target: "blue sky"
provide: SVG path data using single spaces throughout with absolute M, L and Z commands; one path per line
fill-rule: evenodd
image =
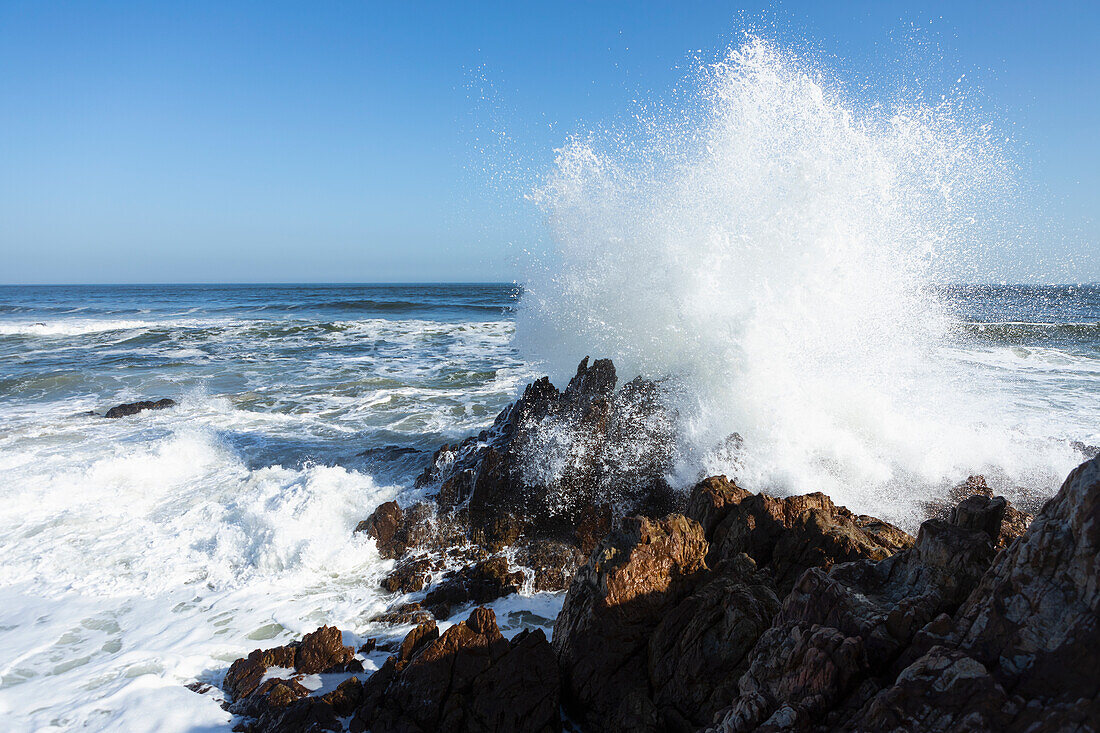
M 781 44 L 810 54 L 844 78 L 885 87 L 920 76 L 930 96 L 946 89 L 962 74 L 981 92 L 983 109 L 1007 130 L 1050 230 L 1031 261 L 1005 264 L 1019 279 L 1100 280 L 1100 50 L 1100 3 L 924 3 L 919 10 L 885 2 L 685 3 L 538 3 L 23 2 L 0 0 L 0 282 L 197 282 L 511 280 L 521 248 L 540 235 L 540 215 L 522 196 L 546 172 L 554 151 L 570 134 L 609 125 L 631 113 L 636 99 L 659 99 L 682 80 L 696 51 L 717 55 L 750 23 Z

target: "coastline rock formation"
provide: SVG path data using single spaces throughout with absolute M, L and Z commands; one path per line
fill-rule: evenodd
M 364 681 L 349 675 L 363 668 L 336 628 L 324 627 L 295 644 L 250 654 L 230 667 L 223 685 L 246 729 L 257 733 L 324 730 L 384 733 L 509 730 L 646 731 L 737 733 L 751 731 L 1100 731 L 1100 456 L 1077 467 L 1034 518 L 991 491 L 982 476 L 972 476 L 932 507 L 915 538 L 887 522 L 848 511 L 820 492 L 782 498 L 748 492 L 724 476 L 706 478 L 678 501 L 663 478 L 672 460 L 671 422 L 656 384 L 636 380 L 617 391 L 611 362 L 585 360 L 564 392 L 540 379 L 498 417 L 491 431 L 438 451 L 419 485 L 436 491 L 433 499 L 412 506 L 384 503 L 356 529 L 373 537 L 381 556 L 398 561 L 382 585 L 399 603 L 376 621 L 414 626 L 384 664 Z M 436 623 L 466 604 L 483 604 L 512 592 L 568 589 L 550 643 L 540 630 L 505 639 L 491 610 L 480 607 L 441 633 Z M 629 469 L 616 475 L 615 443 L 629 435 L 647 445 Z M 308 675 L 339 672 L 350 676 L 324 695 L 310 693 Z M 561 462 L 543 473 L 530 471 L 535 456 Z
M 1100 715 L 1100 458 L 1078 467 L 1025 531 L 1004 498 L 975 494 L 958 503 L 947 519 L 926 520 L 915 539 L 886 523 L 855 515 L 818 493 L 781 499 L 748 493 L 721 476 L 697 484 L 684 514 L 625 518 L 598 544 L 570 586 L 550 644 L 537 630 L 504 640 L 491 611 L 480 607 L 441 635 L 433 619 L 423 615 L 393 656 L 364 683 L 352 677 L 327 695 L 311 696 L 293 679 L 272 679 L 265 670 L 275 667 L 351 668 L 334 628 L 298 645 L 255 652 L 232 666 L 223 685 L 254 731 L 330 730 L 415 731 L 560 730 L 559 703 L 579 730 L 639 731 L 1095 731 Z M 316 656 L 303 653 L 306 646 L 326 650 Z
M 333 633 L 338 644 L 340 631 L 328 626 L 306 636 L 300 646 L 280 647 L 235 661 L 222 687 L 235 698 L 229 709 L 250 719 L 237 729 L 266 733 L 349 730 L 353 733 L 401 733 L 513 731 L 520 733 L 549 733 L 560 729 L 558 676 L 550 646 L 542 631 L 524 632 L 509 640 L 502 635 L 492 610 L 477 607 L 466 621 L 453 625 L 441 634 L 433 620 L 425 621 L 409 632 L 397 651 L 364 682 L 350 676 L 331 692 L 315 697 L 295 679 L 269 678 L 261 682 L 268 666 L 288 667 L 300 664 L 315 635 L 322 635 L 328 642 L 322 655 L 309 657 L 314 672 L 351 670 L 347 662 L 353 651 L 345 646 L 337 653 L 332 645 Z
M 393 501 L 382 505 L 356 528 L 374 538 L 381 556 L 399 561 L 382 586 L 392 593 L 415 593 L 432 587 L 423 605 L 444 615 L 456 604 L 487 602 L 526 586 L 539 591 L 562 590 L 616 518 L 636 514 L 657 517 L 675 508 L 679 499 L 664 478 L 673 464 L 673 415 L 663 401 L 660 384 L 637 378 L 616 390 L 617 376 L 611 361 L 583 359 L 565 390 L 558 390 L 544 377 L 527 386 L 521 398 L 501 412 L 489 429 L 458 444 L 441 446 L 417 481 L 417 487 L 435 491 L 432 500 L 403 508 Z
M 912 543 L 912 538 L 893 526 L 852 514 L 820 493 L 779 499 L 745 491 L 724 477 L 712 477 L 695 486 L 685 515 L 671 515 L 659 521 L 629 517 L 601 543 L 575 577 L 555 626 L 554 647 L 562 672 L 565 703 L 570 713 L 593 730 L 698 730 L 737 693 L 737 681 L 748 666 L 748 654 L 757 638 L 769 628 L 780 607 L 779 600 L 806 569 L 866 558 L 879 560 Z

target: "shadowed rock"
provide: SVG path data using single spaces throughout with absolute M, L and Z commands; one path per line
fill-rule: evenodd
M 747 669 L 755 642 L 770 626 L 780 607 L 778 591 L 809 567 L 827 567 L 856 558 L 884 558 L 914 540 L 892 525 L 854 515 L 818 494 L 780 499 L 749 493 L 724 477 L 712 477 L 697 484 L 686 507 L 690 516 L 672 515 L 660 521 L 628 518 L 598 546 L 573 581 L 555 627 L 554 646 L 563 675 L 563 691 L 566 707 L 591 730 L 651 730 L 692 731 L 706 725 L 737 693 L 737 681 Z

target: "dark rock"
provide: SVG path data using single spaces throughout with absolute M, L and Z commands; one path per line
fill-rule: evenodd
M 716 731 L 836 730 L 1069 730 L 1087 718 L 1078 712 L 1096 703 L 1100 683 L 1090 671 L 1091 680 L 1071 690 L 1082 675 L 1068 670 L 1088 669 L 1087 657 L 1096 657 L 1096 576 L 1072 578 L 1071 563 L 1059 570 L 1057 563 L 1082 545 L 1077 540 L 1066 544 L 1065 533 L 1073 523 L 1069 500 L 1045 527 L 1057 530 L 1045 541 L 1036 538 L 1036 526 L 998 553 L 1018 530 L 1018 515 L 1003 498 L 973 493 L 950 511 L 951 521 L 932 519 L 923 523 L 914 546 L 881 561 L 866 560 L 807 570 L 787 597 L 772 627 L 759 637 L 732 704 L 719 714 Z M 1035 632 L 1058 639 L 1057 648 L 1069 651 L 1074 663 L 1057 672 L 1055 663 L 1040 676 L 1052 680 L 1043 697 L 1021 697 L 1021 679 L 1032 679 L 1039 652 L 1034 645 Z M 1013 647 L 1003 626 L 975 645 L 964 642 L 970 618 L 985 624 L 998 615 L 1015 628 L 1030 627 L 1022 636 L 1029 651 Z M 1076 643 L 1065 646 L 1074 614 L 1080 620 L 1092 614 Z M 1057 605 L 1048 618 L 1036 619 L 1037 602 Z M 1092 477 L 1094 491 L 1093 507 L 1100 507 L 1100 470 Z M 1090 582 L 1093 588 L 1090 599 L 1075 607 L 1070 597 L 1080 598 Z M 1079 489 L 1084 477 L 1072 475 L 1067 484 Z
M 177 404 L 174 400 L 168 398 L 164 398 L 157 401 L 142 401 L 120 405 L 110 408 L 103 417 L 114 419 L 133 415 L 146 410 L 158 410 L 173 407 Z
M 820 494 L 780 499 L 748 493 L 724 477 L 712 477 L 697 484 L 686 507 L 691 518 L 674 514 L 659 522 L 641 518 L 627 519 L 600 544 L 574 578 L 555 627 L 554 646 L 563 673 L 563 693 L 567 709 L 592 730 L 692 731 L 704 726 L 738 694 L 738 680 L 749 668 L 757 639 L 770 629 L 780 606 L 777 589 L 783 589 L 809 567 L 831 567 L 855 559 L 882 560 L 914 540 L 896 527 L 848 512 Z
M 711 477 L 696 486 L 689 501 L 688 513 L 709 528 L 708 535 L 711 545 L 708 556 L 708 565 L 715 566 L 723 559 L 745 553 L 773 576 L 779 595 L 783 596 L 806 569 L 861 559 L 881 560 L 913 544 L 913 538 L 896 527 L 872 518 L 854 515 L 844 507 L 838 507 L 824 494 L 816 493 L 779 499 L 763 494 L 751 494 L 722 477 Z
M 524 572 L 510 570 L 508 562 L 504 557 L 495 557 L 448 574 L 440 584 L 425 596 L 424 603 L 437 618 L 447 618 L 451 613 L 454 606 L 470 603 L 482 604 L 518 592 L 522 587 L 526 579 Z
M 255 650 L 246 657 L 233 662 L 223 681 L 223 688 L 232 700 L 230 709 L 239 714 L 258 719 L 257 729 L 275 731 L 304 730 L 304 728 L 289 728 L 282 710 L 310 693 L 296 679 L 301 675 L 333 672 L 362 671 L 363 667 L 354 657 L 354 649 L 342 645 L 342 633 L 334 627 L 324 626 L 305 636 L 301 641 L 265 650 Z M 270 667 L 294 669 L 298 674 L 293 679 L 263 679 Z
M 373 536 L 382 557 L 401 560 L 382 584 L 392 594 L 430 590 L 424 605 L 445 616 L 454 605 L 486 602 L 516 590 L 526 581 L 518 575 L 502 580 L 484 562 L 508 548 L 517 548 L 512 557 L 530 571 L 536 591 L 565 589 L 573 572 L 611 528 L 614 518 L 633 513 L 659 517 L 683 502 L 663 478 L 671 468 L 674 446 L 671 414 L 658 383 L 637 379 L 616 390 L 616 372 L 610 361 L 583 359 L 565 391 L 558 391 L 545 377 L 529 385 L 520 399 L 500 413 L 491 428 L 458 444 L 441 447 L 416 483 L 419 488 L 435 489 L 434 501 L 403 509 L 394 502 L 381 505 L 355 529 Z M 452 568 L 435 589 L 427 587 L 443 568 Z
M 402 604 L 370 619 L 377 623 L 398 626 L 422 623 L 426 621 L 434 621 L 431 614 L 417 602 Z
M 594 544 L 592 534 L 599 529 L 603 504 L 620 515 L 658 507 L 666 512 L 673 497 L 664 476 L 671 469 L 673 448 L 672 416 L 656 383 L 636 379 L 615 392 L 616 374 L 610 360 L 597 360 L 590 365 L 586 357 L 564 391 L 559 392 L 545 377 L 528 386 L 519 401 L 502 411 L 490 429 L 458 445 L 441 447 L 417 482 L 420 487 L 438 486 L 437 502 L 443 510 L 465 509 L 474 542 L 489 538 L 490 551 L 515 543 L 521 537 Z M 553 473 L 539 472 L 555 456 L 561 469 Z M 583 526 L 587 537 L 575 538 L 576 527 Z
M 563 692 L 568 708 L 596 730 L 651 729 L 656 723 L 656 708 L 649 696 L 648 653 L 651 635 L 665 616 L 692 591 L 698 576 L 706 571 L 705 557 L 708 547 L 700 524 L 679 514 L 657 521 L 639 517 L 628 518 L 600 544 L 574 578 L 555 626 L 553 645 L 563 676 Z
M 521 633 L 510 642 L 501 635 L 492 610 L 477 608 L 466 621 L 453 626 L 440 636 L 433 626 L 415 629 L 406 639 L 399 657 L 392 657 L 363 686 L 361 702 L 351 722 L 350 730 L 378 733 L 415 733 L 433 731 L 509 731 L 542 733 L 560 729 L 559 706 L 559 682 L 552 651 L 541 631 Z
M 533 590 L 540 592 L 547 591 L 559 591 L 567 589 L 576 571 L 586 559 L 580 548 L 567 543 L 550 541 L 541 541 L 518 549 L 514 558 L 517 564 L 531 570 L 533 574 Z
M 346 671 L 346 666 L 354 657 L 354 649 L 343 645 L 341 632 L 336 627 L 324 626 L 304 636 L 298 648 L 294 668 L 305 674 L 315 674 L 328 671 Z
M 441 563 L 436 559 L 425 556 L 413 556 L 400 561 L 395 567 L 382 581 L 382 587 L 391 593 L 401 593 L 405 594 L 420 591 L 428 584 L 434 571 L 440 568 Z
M 406 551 L 405 536 L 406 532 L 403 523 L 404 513 L 396 501 L 389 501 L 378 506 L 369 518 L 359 523 L 354 532 L 365 532 L 374 539 L 379 553 L 383 558 L 392 559 L 399 557 Z

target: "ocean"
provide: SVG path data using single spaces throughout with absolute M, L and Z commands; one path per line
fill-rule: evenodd
M 436 447 L 484 428 L 547 364 L 524 357 L 515 337 L 522 291 L 509 284 L 283 285 L 9 286 L 0 288 L 0 666 L 0 712 L 7 730 L 228 730 L 232 723 L 215 693 L 198 694 L 184 685 L 218 681 L 231 661 L 256 647 L 284 643 L 329 622 L 358 639 L 395 633 L 369 621 L 389 603 L 376 583 L 390 566 L 353 527 L 384 500 L 415 501 L 413 482 Z M 1005 472 L 1009 485 L 1031 475 L 1033 494 L 1050 493 L 1087 446 L 1100 444 L 1100 285 L 1083 286 L 978 286 L 943 288 L 938 293 L 954 325 L 941 351 L 958 381 L 1004 396 L 1009 414 L 978 416 L 988 430 L 1014 430 L 1036 465 Z M 562 598 L 553 594 L 530 594 L 496 602 L 505 630 L 550 626 Z M 872 491 L 843 497 L 855 511 L 905 516 L 890 492 Z M 115 420 L 100 417 L 113 404 L 171 396 L 179 406 Z M 925 489 L 965 478 L 967 469 L 989 469 L 986 454 Z M 820 481 L 803 486 L 751 486 L 780 492 L 818 489 Z M 750 484 L 765 475 L 745 472 Z

